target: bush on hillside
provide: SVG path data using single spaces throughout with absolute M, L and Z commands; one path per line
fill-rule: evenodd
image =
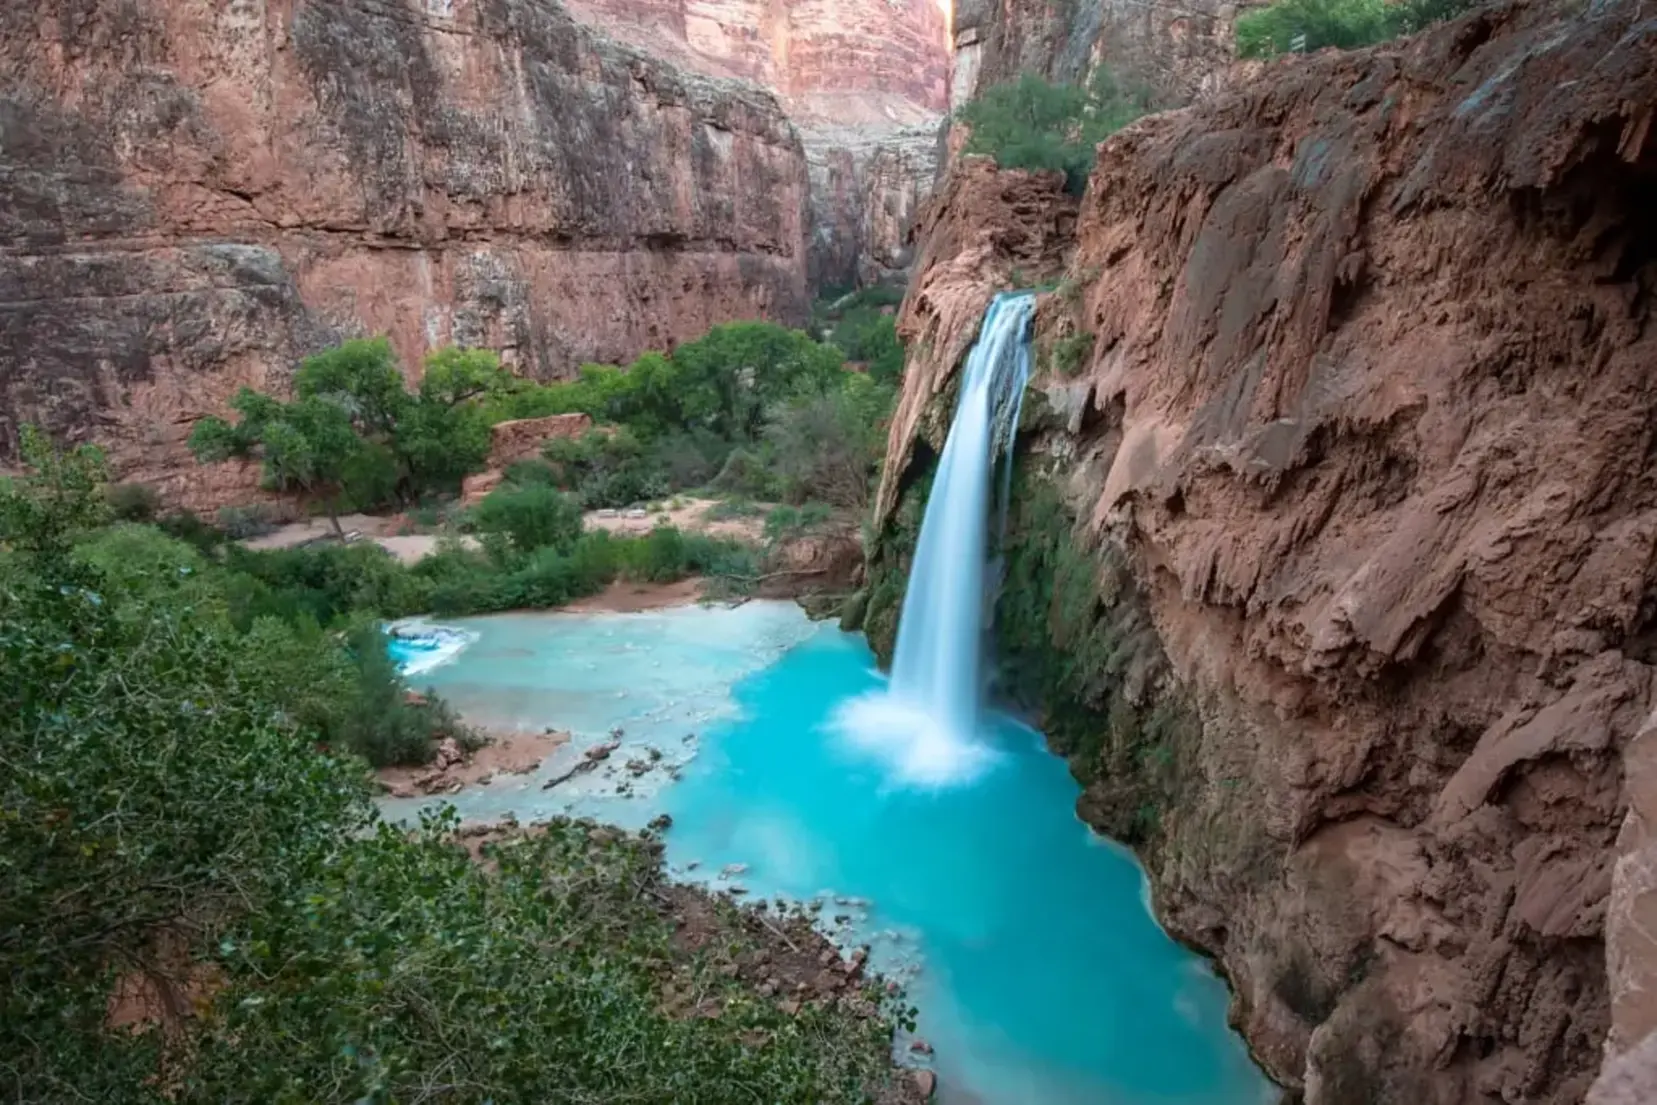
M 1237 18 L 1235 35 L 1240 57 L 1267 57 L 1295 50 L 1297 38 L 1305 37 L 1299 48 L 1306 53 L 1325 48 L 1353 49 L 1368 46 L 1423 29 L 1433 23 L 1462 14 L 1475 6 L 1475 0 L 1405 0 L 1395 3 L 1388 0 L 1283 0 L 1245 13 Z
M 1065 174 L 1068 190 L 1077 194 L 1084 190 L 1098 142 L 1148 111 L 1151 103 L 1146 91 L 1120 86 L 1105 67 L 1097 68 L 1086 86 L 1052 83 L 1027 72 L 1014 81 L 991 87 L 961 109 L 957 116 L 970 130 L 965 152 L 992 156 L 1000 167 L 1061 171 Z
M 129 482 L 108 485 L 105 496 L 112 514 L 119 520 L 145 522 L 153 520 L 160 510 L 160 495 L 154 488 L 146 484 Z

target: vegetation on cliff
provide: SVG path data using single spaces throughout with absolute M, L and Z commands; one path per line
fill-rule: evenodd
M 0 795 L 0 1080 L 17 1100 L 127 1102 L 450 1101 L 860 1101 L 889 1078 L 890 1021 L 871 995 L 792 1007 L 754 995 L 727 967 L 755 950 L 751 928 L 710 902 L 716 936 L 699 950 L 678 939 L 651 842 L 562 822 L 486 849 L 487 866 L 469 860 L 451 819 L 435 818 L 411 835 L 375 823 L 363 768 L 336 727 L 353 723 L 333 699 L 380 641 L 337 631 L 369 607 L 404 601 L 411 578 L 365 548 L 334 547 L 312 559 L 205 551 L 141 525 L 110 525 L 98 455 L 87 449 L 59 457 L 29 434 L 30 473 L 0 487 Z
M 1325 48 L 1355 49 L 1416 32 L 1436 22 L 1460 15 L 1476 6 L 1476 0 L 1283 0 L 1243 13 L 1236 21 L 1236 41 L 1239 57 L 1266 57 L 1294 51 L 1309 52 Z
M 1103 66 L 1095 70 L 1085 86 L 1049 82 L 1027 72 L 1014 81 L 992 86 L 959 110 L 957 118 L 970 129 L 965 152 L 992 156 L 1000 167 L 1060 171 L 1065 174 L 1068 190 L 1079 195 L 1085 188 L 1097 143 L 1151 109 L 1148 92 L 1122 85 Z

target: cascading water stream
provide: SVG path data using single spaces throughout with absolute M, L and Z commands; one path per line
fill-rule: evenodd
M 927 503 L 900 618 L 889 693 L 855 700 L 840 711 L 839 726 L 854 742 L 893 761 L 901 782 L 937 785 L 972 776 L 990 754 L 977 739 L 983 695 L 983 652 L 993 465 L 997 452 L 1006 453 L 1008 468 L 1002 482 L 1000 517 L 1003 527 L 1010 479 L 1011 447 L 1030 370 L 1029 326 L 1035 305 L 1032 293 L 1003 293 L 991 303 L 963 370 L 956 410 Z

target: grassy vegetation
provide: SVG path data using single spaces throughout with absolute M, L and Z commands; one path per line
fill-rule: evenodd
M 240 550 L 200 522 L 163 529 L 113 518 L 98 455 L 88 448 L 61 456 L 26 433 L 26 475 L 0 484 L 0 825 L 0 1081 L 15 1100 L 132 1103 L 500 1101 L 863 1102 L 889 1077 L 893 1008 L 820 1001 L 792 1011 L 742 985 L 727 967 L 754 956 L 754 941 L 733 925 L 700 951 L 677 939 L 652 842 L 564 822 L 497 846 L 480 866 L 459 845 L 452 816 L 431 818 L 413 836 L 375 823 L 360 754 L 391 761 L 433 734 L 387 661 L 374 620 L 418 605 L 459 579 L 555 573 L 602 553 L 612 570 L 656 578 L 700 556 L 672 530 L 630 544 L 522 521 L 524 488 L 509 489 L 495 548 L 474 554 L 450 551 L 430 570 L 405 570 L 377 549 L 345 545 L 267 554 Z M 111 998 L 124 979 L 160 996 L 161 1015 L 121 1028 L 110 1023 Z
M 1474 0 L 1281 0 L 1276 3 L 1241 14 L 1236 23 L 1237 50 L 1240 57 L 1268 57 L 1299 49 L 1307 53 L 1325 48 L 1357 49 L 1418 31 L 1432 24 L 1464 13 L 1477 6 Z
M 1061 376 L 1072 377 L 1085 368 L 1092 353 L 1095 340 L 1094 334 L 1083 331 L 1056 340 L 1053 344 L 1050 355 L 1050 363 L 1053 370 Z
M 1119 84 L 1106 68 L 1097 68 L 1086 86 L 1054 84 L 1032 74 L 987 89 L 959 111 L 958 118 L 970 128 L 965 152 L 990 155 L 1003 168 L 1055 170 L 1065 173 L 1068 190 L 1079 195 L 1085 188 L 1098 142 L 1151 109 L 1151 101 L 1146 91 Z

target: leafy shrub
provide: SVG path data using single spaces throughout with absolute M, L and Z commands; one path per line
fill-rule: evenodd
M 904 365 L 904 349 L 897 335 L 895 317 L 872 307 L 860 307 L 845 313 L 832 328 L 828 341 L 843 351 L 848 360 L 865 363 L 868 376 L 880 384 L 895 385 L 901 376 Z
M 470 522 L 475 531 L 484 535 L 499 535 L 509 540 L 513 548 L 524 553 L 548 547 L 566 551 L 581 533 L 582 519 L 581 505 L 573 498 L 544 483 L 523 485 L 505 484 L 491 492 L 471 511 Z
M 1356 49 L 1422 29 L 1435 22 L 1457 16 L 1475 7 L 1475 0 L 1405 0 L 1396 4 L 1385 0 L 1284 0 L 1245 13 L 1237 18 L 1235 35 L 1239 57 L 1268 57 L 1294 50 L 1297 38 L 1304 36 L 1303 51 L 1310 52 L 1325 48 Z
M 543 460 L 530 459 L 514 462 L 507 467 L 503 475 L 506 482 L 520 486 L 544 486 L 555 487 L 559 486 L 559 473 L 552 465 Z
M 732 451 L 711 486 L 717 491 L 750 499 L 773 500 L 781 496 L 781 486 L 768 457 L 758 448 L 739 448 Z
M 838 390 L 814 396 L 776 410 L 765 431 L 765 441 L 771 449 L 766 480 L 781 493 L 777 496 L 796 503 L 814 499 L 858 510 L 867 506 L 876 483 L 886 435 L 885 423 L 894 394 L 865 377 L 854 377 Z M 728 490 L 741 491 L 748 489 L 727 484 Z
M 291 623 L 305 617 L 326 628 L 346 620 L 355 612 L 393 618 L 422 612 L 429 597 L 429 586 L 376 544 L 365 542 L 346 545 L 323 545 L 277 550 L 252 550 L 232 545 L 225 550 L 225 566 L 231 573 L 225 584 L 231 618 L 244 632 L 258 616 L 274 616 Z
M 611 432 L 593 429 L 579 438 L 555 438 L 544 445 L 543 454 L 554 470 L 557 486 L 575 492 L 587 509 L 622 508 L 663 496 L 670 491 L 667 480 L 637 436 L 625 427 Z
M 326 729 L 336 742 L 377 766 L 422 764 L 429 761 L 436 741 L 448 735 L 473 746 L 476 742 L 443 700 L 431 695 L 412 698 L 387 649 L 386 637 L 371 620 L 355 624 L 347 637 L 352 668 L 346 691 L 326 720 Z
M 733 448 L 731 444 L 709 430 L 698 428 L 686 431 L 673 431 L 662 436 L 650 446 L 649 467 L 660 474 L 666 487 L 675 490 L 699 487 L 705 484 L 719 472 Z
M 1057 340 L 1052 347 L 1051 362 L 1054 370 L 1061 376 L 1070 377 L 1076 375 L 1086 364 L 1092 352 L 1095 341 L 1094 335 L 1087 332 L 1079 332 Z
M 112 514 L 117 520 L 144 522 L 152 521 L 160 510 L 160 494 L 150 485 L 130 482 L 107 485 L 105 496 Z
M 251 504 L 244 506 L 228 506 L 219 509 L 216 516 L 219 531 L 230 540 L 244 540 L 264 535 L 274 531 L 277 526 L 272 514 L 264 505 Z
M 164 533 L 186 542 L 204 552 L 212 553 L 225 544 L 226 536 L 223 531 L 207 523 L 191 511 L 185 510 L 160 519 L 156 524 Z
M 1150 109 L 1150 100 L 1145 91 L 1121 87 L 1103 66 L 1095 70 L 1086 87 L 1053 83 L 1027 72 L 1014 81 L 991 87 L 960 110 L 958 116 L 970 129 L 965 152 L 991 155 L 1000 167 L 1063 171 L 1069 191 L 1079 194 L 1084 188 L 1093 163 L 1096 144 Z

